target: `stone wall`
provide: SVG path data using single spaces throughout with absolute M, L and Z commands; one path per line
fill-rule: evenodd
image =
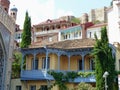
M 11 74 L 12 57 L 13 48 L 14 42 L 14 35 L 15 27 L 15 23 L 5 10 L 0 6 L 0 33 L 2 37 L 0 39 L 4 42 L 0 42 L 0 44 L 1 44 L 5 47 L 1 49 L 5 52 L 4 54 L 4 58 L 3 62 L 4 62 L 3 70 L 4 70 L 3 72 L 4 78 L 2 78 L 2 81 L 1 90 L 10 90 L 10 86 Z
M 0 21 L 11 33 L 12 35 L 14 33 L 15 27 L 15 23 L 13 19 L 12 20 L 12 16 L 11 18 L 6 11 L 0 6 Z
M 103 22 L 107 22 L 107 7 L 102 7 L 104 8 L 93 9 L 90 11 L 89 16 L 89 22 L 94 22 L 98 21 Z

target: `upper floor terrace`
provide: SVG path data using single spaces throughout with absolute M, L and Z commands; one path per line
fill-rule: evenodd
M 59 35 L 58 38 L 59 36 L 59 41 L 69 40 L 78 39 L 82 39 L 82 26 L 81 25 L 77 25 L 77 26 L 70 27 L 59 31 Z
M 58 30 L 70 27 L 70 26 L 74 26 L 76 24 L 69 22 L 71 21 L 61 20 L 60 19 L 52 20 L 48 19 L 48 20 L 37 25 L 33 25 L 33 29 L 36 36 L 37 35 L 38 36 L 42 34 L 43 36 L 43 34 L 54 33 L 58 32 Z

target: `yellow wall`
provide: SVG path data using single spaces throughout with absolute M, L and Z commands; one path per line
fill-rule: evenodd
M 21 85 L 25 87 L 22 87 L 23 90 L 30 90 L 30 86 L 33 85 L 37 86 L 36 87 L 36 90 L 40 89 L 40 86 L 43 85 L 48 85 L 47 81 L 26 81 L 24 82 L 23 80 Z M 71 89 L 75 88 L 75 84 L 73 83 L 67 83 L 66 86 L 70 89 L 68 90 L 73 90 Z M 50 90 L 59 90 L 59 88 L 56 84 L 56 86 L 55 86 Z M 51 83 L 51 85 L 55 82 L 53 81 L 49 82 Z
M 89 70 L 90 68 L 90 60 L 86 58 L 85 59 L 85 70 Z
M 71 56 L 70 60 L 71 62 L 70 61 L 71 66 L 70 69 L 73 70 L 78 70 L 78 60 L 81 60 L 81 56 Z
M 26 60 L 26 68 L 27 70 L 31 70 L 31 66 L 33 55 L 27 55 Z
M 43 85 L 48 85 L 48 82 L 44 80 L 45 81 L 29 81 L 23 82 L 25 86 L 26 85 L 23 90 L 30 90 L 30 86 L 33 85 L 37 86 L 36 87 L 36 90 L 39 90 L 42 84 Z M 59 90 L 58 86 L 56 86 L 58 85 L 54 86 L 51 90 Z M 55 82 L 52 81 L 49 83 L 53 84 Z M 25 85 L 25 83 L 26 83 L 26 84 Z
M 51 58 L 50 65 L 50 69 L 57 69 L 58 63 L 58 56 L 55 54 L 50 54 L 50 60 Z
M 68 70 L 68 57 L 66 56 L 61 56 L 60 59 L 60 70 Z

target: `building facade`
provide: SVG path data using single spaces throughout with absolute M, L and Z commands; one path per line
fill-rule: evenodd
M 113 44 L 115 46 L 116 50 L 116 70 L 119 71 L 120 69 L 120 0 L 113 0 L 112 5 L 107 11 L 108 12 L 107 16 L 108 14 L 108 31 L 109 43 Z
M 104 27 L 108 28 L 107 27 L 107 23 L 103 23 L 101 24 L 96 24 L 92 26 L 87 28 L 87 32 L 86 35 L 87 33 L 87 38 L 90 38 L 95 39 L 95 33 L 98 39 L 102 38 L 101 37 L 101 29 Z
M 113 0 L 113 4 L 108 10 L 108 26 L 109 32 L 108 33 L 109 41 L 112 45 L 115 41 L 116 42 L 120 43 L 120 19 L 119 21 L 120 17 L 120 1 L 119 0 L 115 0 L 114 2 Z
M 59 31 L 60 31 L 69 27 L 75 26 L 76 24 L 75 23 L 71 23 L 69 20 L 59 19 L 52 20 L 48 19 L 48 20 L 37 25 L 33 25 L 33 30 L 34 34 L 33 39 L 34 40 L 33 43 L 37 43 L 38 41 L 39 44 L 44 45 L 49 43 L 53 43 L 59 41 L 58 36 Z
M 45 47 L 33 48 L 21 49 L 23 60 L 22 58 L 21 75 L 21 81 L 27 86 L 22 86 L 22 84 L 21 83 L 21 88 L 24 88 L 24 90 L 35 90 L 39 89 L 42 90 L 46 90 L 45 88 L 49 87 L 50 84 L 51 86 L 54 82 L 54 78 L 47 72 L 51 70 L 53 70 L 52 71 L 65 73 L 73 71 L 74 72 L 93 72 L 95 68 L 94 67 L 94 60 L 90 53 L 93 48 L 94 43 L 95 43 L 94 39 L 76 39 L 74 40 L 69 40 L 63 41 L 48 45 L 44 46 Z M 82 77 L 80 76 L 74 79 L 73 81 L 68 81 L 67 83 L 67 87 L 68 85 L 69 89 L 75 88 L 76 85 L 81 82 L 95 83 L 95 79 L 94 75 L 92 75 L 88 77 Z M 56 86 L 51 89 L 53 90 L 59 90 L 59 87 Z M 26 61 L 25 68 L 23 68 L 24 66 L 24 61 L 25 63 Z

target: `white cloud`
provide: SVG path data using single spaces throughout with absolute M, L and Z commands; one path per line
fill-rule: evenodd
M 65 16 L 69 15 L 73 15 L 73 12 L 71 11 L 67 11 L 60 9 L 57 11 L 57 17 Z
M 29 15 L 31 18 L 32 24 L 37 24 L 44 20 L 48 19 L 49 18 L 53 18 L 54 16 L 54 11 L 55 13 L 54 7 L 55 9 L 54 5 L 55 7 L 54 2 L 54 0 L 45 0 L 43 3 L 43 0 L 11 0 L 11 2 L 10 0 L 11 4 L 10 8 L 14 5 L 18 8 L 17 19 L 16 23 L 22 26 L 21 27 L 22 29 L 25 17 L 25 12 L 28 11 Z
M 20 24 L 20 28 L 23 28 L 24 18 L 25 20 L 25 14 L 27 10 L 29 14 L 29 15 L 31 18 L 32 25 L 38 24 L 39 23 L 48 19 L 52 19 L 67 15 L 73 15 L 73 12 L 71 11 L 66 11 L 59 8 L 58 9 L 57 11 L 55 5 L 55 0 L 10 0 L 11 4 L 10 5 L 10 9 L 14 4 L 18 10 L 17 16 L 17 20 L 16 22 L 19 26 Z

